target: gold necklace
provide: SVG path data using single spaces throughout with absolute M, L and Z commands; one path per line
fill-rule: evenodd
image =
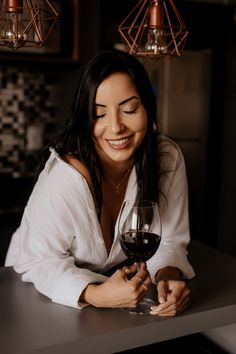
M 132 168 L 131 166 L 125 173 L 119 183 L 115 183 L 111 180 L 108 180 L 112 185 L 115 189 L 115 191 L 118 195 L 120 193 L 120 189 L 123 184 L 128 176 Z

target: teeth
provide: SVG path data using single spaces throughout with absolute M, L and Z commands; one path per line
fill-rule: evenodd
M 130 138 L 122 138 L 124 139 L 114 140 L 108 140 L 111 145 L 113 145 L 118 146 L 126 143 L 129 139 Z

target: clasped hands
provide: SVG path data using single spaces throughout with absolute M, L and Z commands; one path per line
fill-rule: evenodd
M 126 266 L 117 270 L 102 284 L 89 284 L 79 299 L 97 307 L 108 307 L 112 308 L 123 307 L 135 307 L 143 297 L 147 294 L 152 282 L 145 263 L 141 263 L 138 267 L 134 264 L 130 266 Z M 181 277 L 178 269 L 171 267 L 165 267 L 156 274 L 156 284 L 158 305 L 153 307 L 150 313 L 151 315 L 168 316 L 174 316 L 184 311 L 188 304 L 190 297 L 190 291 L 184 281 L 180 280 Z
M 164 316 L 174 316 L 184 311 L 188 304 L 190 297 L 190 291 L 187 287 L 185 282 L 180 280 L 180 272 L 175 268 L 171 267 L 167 267 L 162 269 L 157 273 L 156 278 L 157 285 L 156 286 L 157 290 L 157 294 L 159 305 L 152 307 L 150 314 L 155 315 Z M 146 264 L 142 264 L 140 270 L 132 277 L 130 281 L 135 281 L 138 287 L 143 288 L 140 293 L 144 292 L 144 296 L 147 292 L 151 284 L 151 279 L 146 267 Z M 132 267 L 125 267 L 121 268 L 125 274 L 128 279 L 132 273 Z
M 157 274 L 156 279 L 157 283 L 156 287 L 157 291 L 157 296 L 159 304 L 157 306 L 153 307 L 150 313 L 151 315 L 168 316 L 174 316 L 184 311 L 187 307 L 190 297 L 190 291 L 187 287 L 185 282 L 180 279 L 180 272 L 175 268 L 171 267 L 167 267 L 160 270 Z M 146 267 L 146 263 L 142 263 L 139 270 L 137 272 L 137 265 L 135 264 L 129 267 L 123 267 L 118 274 L 114 275 L 122 278 L 122 280 L 128 282 L 130 294 L 133 294 L 133 299 L 126 306 L 136 306 L 141 299 L 146 295 L 151 285 L 151 279 Z M 127 294 L 127 300 L 129 296 Z M 132 276 L 135 272 L 136 274 Z

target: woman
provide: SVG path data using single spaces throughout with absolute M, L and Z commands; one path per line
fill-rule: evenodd
M 41 173 L 25 209 L 21 224 L 13 236 L 6 260 L 6 265 L 13 265 L 16 272 L 23 273 L 22 279 L 33 283 L 37 289 L 55 302 L 65 305 L 81 308 L 89 304 L 99 307 L 128 307 L 135 306 L 149 289 L 151 282 L 156 283 L 159 304 L 152 309 L 151 314 L 157 314 L 161 316 L 173 316 L 183 311 L 188 304 L 190 293 L 183 279 L 188 279 L 194 277 L 194 272 L 188 261 L 186 248 L 189 241 L 188 204 L 185 168 L 182 154 L 178 146 L 169 139 L 165 139 L 157 133 L 156 110 L 156 102 L 150 81 L 144 68 L 138 60 L 127 53 L 116 50 L 110 50 L 99 53 L 82 69 L 70 117 L 60 126 L 51 144 L 50 155 Z M 126 199 L 134 199 L 138 195 L 141 200 L 146 199 L 159 202 L 161 208 L 163 229 L 161 245 L 154 256 L 137 270 L 135 265 L 121 267 L 126 258 L 119 244 L 116 222 L 122 202 Z M 129 272 L 134 275 L 130 280 L 126 279 Z

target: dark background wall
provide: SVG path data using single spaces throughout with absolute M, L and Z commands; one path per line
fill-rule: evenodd
M 0 52 L 0 123 L 4 119 L 10 119 L 10 127 L 0 132 L 0 260 L 2 266 L 11 235 L 18 224 L 25 204 L 34 184 L 34 172 L 39 150 L 27 150 L 27 137 L 32 128 L 32 120 L 43 122 L 43 143 L 47 142 L 54 127 L 69 111 L 76 83 L 76 74 L 80 66 L 99 50 L 111 47 L 120 41 L 117 27 L 130 10 L 137 2 L 136 0 L 121 0 L 117 1 L 101 0 L 72 1 L 68 3 L 77 5 L 64 15 L 62 28 L 72 40 L 65 45 L 66 51 L 52 57 L 12 54 Z M 236 106 L 236 74 L 235 70 L 236 54 L 236 40 L 235 5 L 233 1 L 226 4 L 220 1 L 175 1 L 189 31 L 189 36 L 186 46 L 186 51 L 194 52 L 211 51 L 209 72 L 202 73 L 201 81 L 204 85 L 210 77 L 210 91 L 207 97 L 209 112 L 207 119 L 205 146 L 201 153 L 194 154 L 188 149 L 184 149 L 188 169 L 190 189 L 190 205 L 191 227 L 193 237 L 205 243 L 223 250 L 236 256 L 236 233 L 234 225 L 234 216 L 236 193 L 236 145 L 235 141 L 236 121 L 235 116 Z M 18 111 L 12 112 L 12 99 L 13 95 L 24 120 L 24 131 L 17 140 L 18 148 L 22 145 L 22 150 L 16 159 L 12 161 L 12 169 L 5 170 L 8 163 L 3 153 L 3 137 L 13 133 L 13 121 Z M 33 105 L 44 109 L 35 112 L 33 108 L 19 103 L 21 95 L 25 94 L 24 103 L 32 100 L 31 95 L 26 93 L 26 85 L 31 93 L 37 91 L 36 96 L 43 100 L 44 105 Z M 47 87 L 49 94 L 42 96 L 44 90 L 37 90 L 40 79 L 43 87 Z M 202 100 L 207 92 L 204 86 L 197 91 Z M 161 92 L 165 80 L 157 83 Z M 177 65 L 173 75 L 173 83 L 176 73 L 180 72 Z M 16 72 L 12 77 L 8 72 Z M 169 119 L 177 119 L 172 114 Z M 157 69 L 163 64 L 157 63 Z M 156 68 L 154 60 L 152 67 Z M 3 104 L 9 107 L 3 109 Z

